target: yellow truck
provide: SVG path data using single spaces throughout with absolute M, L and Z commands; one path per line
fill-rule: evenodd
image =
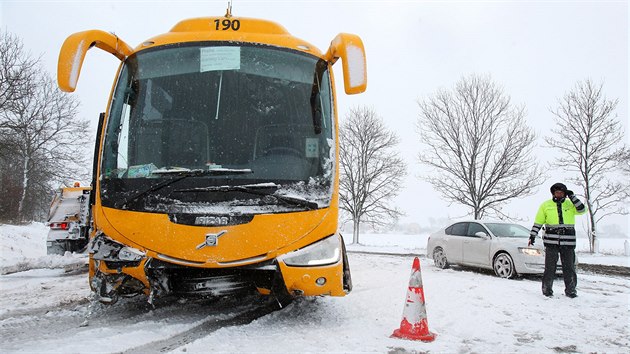
M 289 33 L 282 25 L 266 20 L 231 16 L 230 11 L 224 16 L 187 19 L 176 24 L 169 32 L 150 38 L 133 48 L 116 35 L 95 29 L 76 33 L 66 39 L 59 55 L 58 84 L 63 91 L 74 92 L 86 52 L 94 46 L 112 54 L 121 61 L 105 112 L 100 115 L 94 159 L 92 211 L 93 225 L 88 249 L 90 286 L 102 302 L 114 302 L 120 296 L 146 294 L 149 300 L 167 294 L 186 296 L 219 296 L 240 292 L 256 292 L 285 299 L 297 296 L 344 296 L 353 288 L 343 238 L 338 232 L 339 188 L 338 124 L 332 64 L 341 59 L 346 94 L 363 93 L 367 84 L 365 50 L 359 36 L 343 33 L 335 37 L 325 52 Z

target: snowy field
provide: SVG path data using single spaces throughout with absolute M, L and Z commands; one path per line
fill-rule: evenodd
M 413 257 L 356 253 L 349 254 L 354 286 L 353 292 L 345 298 L 309 298 L 296 301 L 284 309 L 261 317 L 250 323 L 212 328 L 212 324 L 234 317 L 248 307 L 237 301 L 161 301 L 153 308 L 140 298 L 124 299 L 110 307 L 90 303 L 86 274 L 63 270 L 86 260 L 81 255 L 45 256 L 45 228 L 41 223 L 23 227 L 0 225 L 0 240 L 2 244 L 1 267 L 5 270 L 20 264 L 22 271 L 0 276 L 0 353 L 111 353 L 115 352 L 238 353 L 467 353 L 471 352 L 572 353 L 630 353 L 630 281 L 623 277 L 578 273 L 578 298 L 570 299 L 562 295 L 547 299 L 540 294 L 540 277 L 511 280 L 500 279 L 489 273 L 458 269 L 437 270 L 425 257 L 426 236 L 410 235 L 361 235 L 361 245 L 349 245 L 350 251 L 406 253 L 420 254 L 429 328 L 438 335 L 434 342 L 426 343 L 389 338 L 400 323 Z M 603 264 L 613 264 L 623 259 L 623 239 L 610 244 L 610 252 L 590 257 L 580 253 L 580 261 L 594 259 Z M 555 281 L 556 294 L 562 294 L 563 285 L 561 279 Z M 171 343 L 163 349 L 150 343 Z
M 369 252 L 413 254 L 421 256 L 425 256 L 428 235 L 380 234 L 361 234 L 359 240 L 359 244 L 349 244 L 352 240 L 352 234 L 348 233 L 344 235 L 348 250 L 352 251 Z M 630 267 L 630 257 L 625 254 L 625 249 L 626 245 L 630 240 L 626 238 L 600 238 L 600 252 L 592 255 L 589 251 L 589 243 L 587 238 L 582 238 L 578 237 L 576 251 L 579 263 L 583 263 L 611 265 Z M 527 240 L 525 240 L 524 246 L 527 246 Z

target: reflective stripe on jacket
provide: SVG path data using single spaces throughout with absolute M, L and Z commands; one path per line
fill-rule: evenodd
M 575 216 L 586 213 L 586 209 L 580 200 L 572 194 L 571 199 L 567 198 L 561 203 L 556 203 L 551 199 L 544 202 L 540 206 L 536 216 L 534 225 L 530 234 L 535 236 L 543 225 L 546 225 L 546 231 L 542 238 L 545 244 L 563 245 L 570 246 L 576 246 Z

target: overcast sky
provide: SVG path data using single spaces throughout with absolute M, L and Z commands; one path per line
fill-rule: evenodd
M 350 106 L 362 105 L 371 106 L 401 138 L 401 150 L 408 164 L 409 176 L 397 203 L 407 214 L 402 221 L 427 224 L 430 218 L 463 216 L 468 210 L 454 205 L 449 207 L 431 187 L 417 178 L 425 169 L 415 160 L 420 148 L 415 125 L 419 113 L 417 101 L 428 97 L 441 88 L 450 88 L 463 76 L 488 73 L 511 97 L 513 103 L 527 106 L 527 123 L 538 133 L 540 147 L 535 150 L 549 177 L 536 194 L 511 203 L 504 208 L 507 212 L 523 219 L 526 226 L 531 223 L 540 203 L 549 196 L 548 187 L 565 177 L 559 167 L 549 163 L 553 151 L 543 147 L 542 137 L 554 126 L 549 108 L 557 107 L 557 101 L 580 80 L 589 79 L 604 83 L 604 94 L 610 99 L 619 98 L 616 113 L 624 126 L 628 143 L 628 1 L 623 1 L 256 1 L 233 1 L 233 16 L 264 18 L 278 22 L 295 36 L 310 42 L 324 51 L 338 32 L 356 33 L 364 40 L 368 66 L 368 89 L 363 95 L 345 96 L 341 68 L 336 66 L 339 116 L 342 121 Z M 52 75 L 56 75 L 57 59 L 60 47 L 67 36 L 78 31 L 97 29 L 113 32 L 133 47 L 158 34 L 166 32 L 184 18 L 225 15 L 227 1 L 56 1 L 0 0 L 0 27 L 19 36 L 27 49 L 35 56 L 41 55 L 43 65 Z M 101 50 L 92 50 L 87 54 L 75 94 L 82 101 L 81 114 L 95 122 L 99 113 L 105 110 L 109 93 L 119 61 Z M 604 219 L 603 224 L 615 224 L 630 235 L 627 215 Z

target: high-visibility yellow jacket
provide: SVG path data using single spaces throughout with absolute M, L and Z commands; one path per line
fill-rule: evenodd
M 557 203 L 551 199 L 546 201 L 541 204 L 536 215 L 535 223 L 543 225 L 543 224 L 552 225 L 575 225 L 575 216 L 584 214 L 587 209 L 583 207 L 579 212 L 573 202 L 566 197 L 561 206 L 562 211 L 560 214 L 558 211 Z M 562 217 L 562 222 L 559 218 Z
M 584 205 L 574 194 L 568 197 L 570 198 L 565 198 L 563 202 L 557 203 L 552 199 L 546 201 L 541 204 L 536 215 L 534 223 L 530 235 L 535 237 L 543 225 L 545 225 L 545 233 L 543 236 L 543 240 L 546 245 L 552 244 L 557 245 L 576 246 L 576 235 L 574 226 L 575 222 L 575 216 L 584 214 L 587 211 Z

